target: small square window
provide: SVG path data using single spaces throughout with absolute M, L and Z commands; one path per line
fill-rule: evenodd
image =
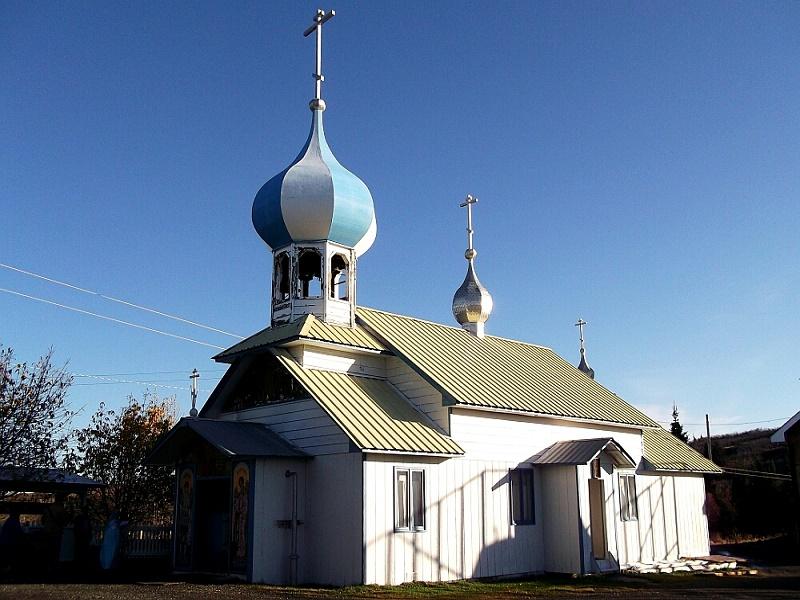
M 395 473 L 395 531 L 425 531 L 425 474 L 423 470 L 417 469 L 406 469 L 396 468 Z
M 509 471 L 511 510 L 511 521 L 513 525 L 528 525 L 535 524 L 534 483 L 534 474 L 533 469 L 514 469 Z
M 635 475 L 619 475 L 620 504 L 620 512 L 622 521 L 630 521 L 638 519 L 638 511 Z

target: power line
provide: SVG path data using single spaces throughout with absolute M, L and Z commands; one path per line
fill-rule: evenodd
M 743 422 L 717 423 L 711 423 L 717 426 L 725 427 L 730 426 L 760 424 L 773 422 L 780 421 L 785 421 L 790 417 L 783 417 L 777 418 L 757 421 Z M 687 423 L 679 422 L 685 426 L 705 426 L 705 423 Z M 660 424 L 670 424 L 674 421 L 659 421 Z
M 124 380 L 111 378 L 107 377 L 84 374 L 76 374 L 75 377 L 86 377 L 101 380 L 93 383 L 83 383 L 73 384 L 76 386 L 99 385 L 126 384 L 137 384 L 152 387 L 169 389 L 183 391 L 190 391 L 189 387 L 184 387 L 162 384 L 151 382 L 147 382 L 132 380 Z M 199 390 L 205 393 L 210 393 L 210 390 Z
M 88 311 L 19 292 L 0 287 L 0 292 L 4 292 L 9 294 L 40 302 L 106 320 L 143 330 L 205 346 L 221 350 L 226 349 L 220 346 L 171 333 L 145 326 Z
M 191 373 L 191 369 L 185 369 L 187 370 L 173 371 L 159 371 L 143 372 L 121 373 L 100 373 L 85 375 L 79 375 L 73 374 L 73 377 L 80 377 L 101 376 L 106 377 L 129 376 L 147 375 L 178 374 Z M 227 369 L 216 369 L 212 370 L 203 370 L 203 373 L 224 373 Z
M 0 267 L 33 277 L 42 280 L 78 291 L 137 309 L 161 316 L 225 335 L 241 340 L 245 338 L 237 334 L 233 334 L 220 329 L 164 312 L 124 300 L 113 297 L 94 291 L 48 277 L 7 264 L 0 263 Z
M 728 474 L 733 475 L 748 477 L 767 479 L 783 481 L 791 481 L 791 476 L 782 474 L 766 472 L 745 470 L 725 467 L 723 467 L 723 471 Z

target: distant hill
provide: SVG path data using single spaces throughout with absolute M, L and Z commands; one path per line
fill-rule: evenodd
M 707 500 L 707 511 L 712 539 L 717 541 L 767 536 L 790 532 L 797 512 L 797 504 L 791 481 L 782 481 L 759 477 L 727 473 L 706 476 Z M 789 475 L 788 455 L 784 444 L 771 444 L 769 437 L 775 430 L 756 429 L 748 431 L 711 437 L 712 458 L 720 467 Z M 703 454 L 707 456 L 706 439 L 693 439 L 689 444 Z

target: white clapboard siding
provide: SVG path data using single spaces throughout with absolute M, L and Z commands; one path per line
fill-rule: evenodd
M 364 490 L 366 511 L 364 521 L 364 569 L 365 583 L 394 584 L 417 580 L 439 581 L 541 572 L 543 567 L 541 492 L 542 484 L 537 475 L 535 487 L 536 525 L 511 526 L 508 475 L 508 470 L 519 465 L 501 461 L 397 457 L 369 454 L 364 464 Z M 426 530 L 422 532 L 394 532 L 394 474 L 395 468 L 422 468 L 425 472 L 426 502 Z
M 306 483 L 307 461 L 292 459 L 261 459 L 256 462 L 254 481 L 254 496 L 256 500 L 253 507 L 253 581 L 257 583 L 286 584 L 290 582 L 291 529 L 285 526 L 292 516 L 292 480 L 285 475 L 287 470 L 298 472 L 298 520 L 306 522 L 306 506 L 308 498 Z M 308 581 L 308 562 L 301 560 L 298 564 L 298 577 L 300 581 Z M 298 528 L 298 548 L 305 548 L 308 528 L 304 525 Z
M 611 425 L 597 425 L 544 418 L 465 409 L 453 408 L 450 415 L 451 435 L 466 452 L 467 456 L 520 462 L 524 462 L 540 451 L 559 441 L 607 437 L 611 437 L 624 448 L 636 464 L 641 459 L 642 449 L 641 432 L 635 429 L 618 427 Z
M 580 573 L 580 552 L 578 510 L 578 495 L 576 469 L 572 466 L 549 466 L 539 469 L 541 486 L 543 488 L 542 499 L 543 538 L 546 551 L 544 555 L 544 571 L 558 573 Z
M 305 528 L 307 533 L 306 544 L 299 549 L 301 564 L 305 565 L 304 582 L 309 583 L 340 586 L 361 583 L 362 579 L 363 502 L 362 455 L 357 453 L 332 456 L 317 456 L 308 463 L 307 472 L 309 489 L 314 491 L 307 505 Z
M 306 368 L 335 371 L 368 377 L 385 378 L 386 372 L 384 355 L 349 351 L 343 351 L 331 348 L 302 344 L 288 348 L 300 365 Z
M 312 455 L 347 453 L 350 448 L 349 440 L 344 433 L 313 399 L 305 399 L 253 408 L 232 413 L 223 413 L 220 418 L 227 420 L 258 422 L 266 425 L 296 447 Z
M 432 386 L 403 362 L 399 357 L 385 357 L 386 370 L 385 372 L 387 380 L 413 404 L 424 413 L 446 433 L 449 433 L 448 409 L 442 405 L 442 395 Z
M 703 475 L 681 475 L 673 477 L 675 503 L 677 515 L 678 529 L 678 544 L 679 552 L 682 557 L 701 556 L 706 556 L 710 553 L 709 543 L 708 524 L 705 512 L 705 488 Z

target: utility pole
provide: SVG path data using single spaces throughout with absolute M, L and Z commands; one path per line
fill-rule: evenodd
M 710 438 L 710 434 L 709 415 L 706 413 L 705 417 L 707 437 L 707 457 L 709 460 L 713 460 L 712 456 L 712 452 Z

